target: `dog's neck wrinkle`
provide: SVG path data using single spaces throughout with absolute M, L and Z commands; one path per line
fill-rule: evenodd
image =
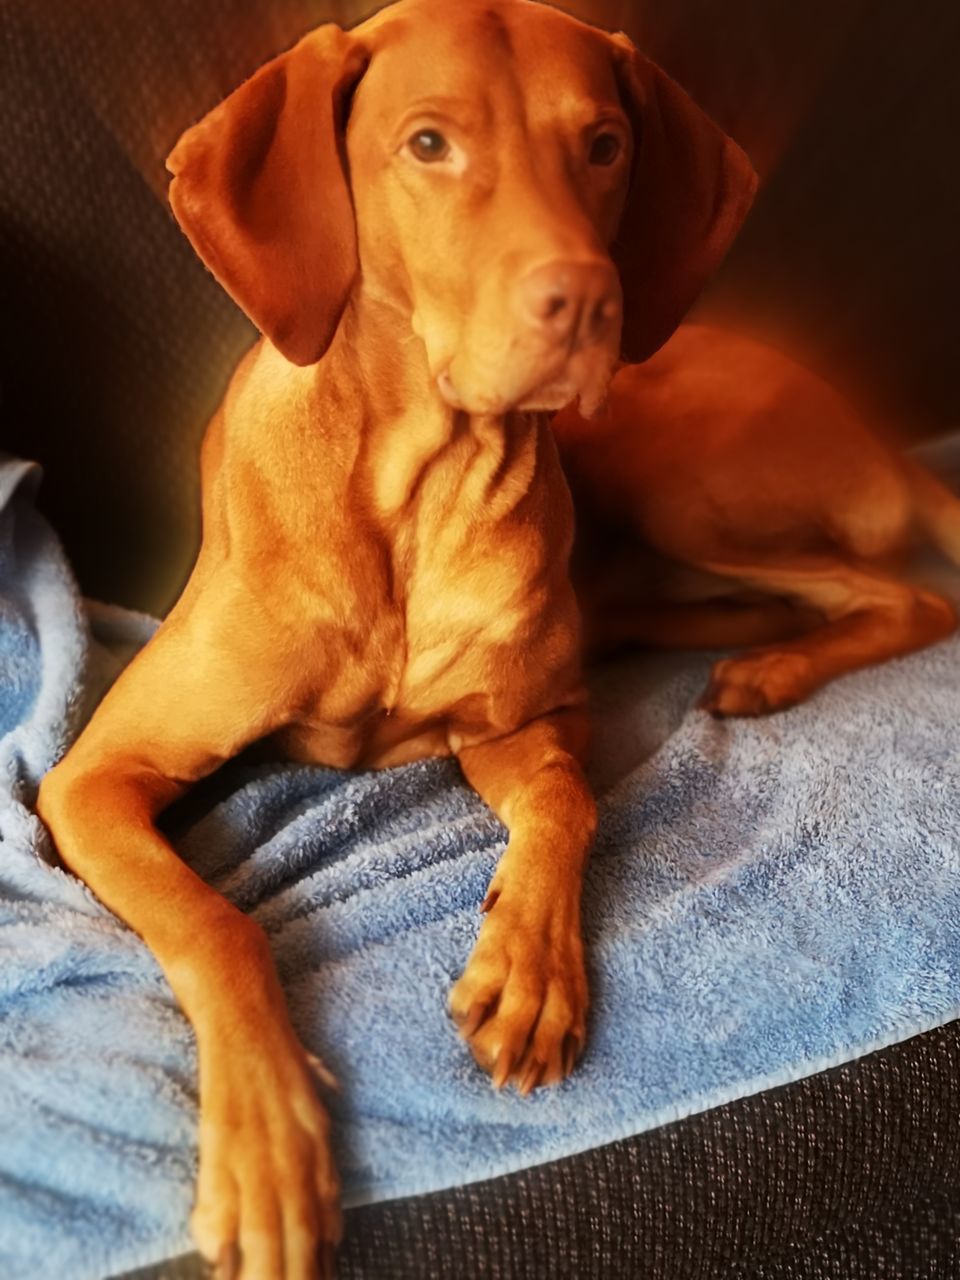
M 376 515 L 391 522 L 415 507 L 429 471 L 458 443 L 464 446 L 461 450 L 463 479 L 470 471 L 473 490 L 491 497 L 513 469 L 512 461 L 525 452 L 523 444 L 536 434 L 542 414 L 518 413 L 471 415 L 446 403 L 430 373 L 423 343 L 413 332 L 409 318 L 393 303 L 368 296 L 358 289 L 349 302 L 324 365 L 326 376 L 335 379 L 332 398 L 340 405 L 352 402 L 360 407 L 358 427 L 361 435 L 355 479 L 367 487 Z

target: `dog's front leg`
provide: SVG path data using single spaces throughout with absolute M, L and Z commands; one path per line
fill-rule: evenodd
M 584 1042 L 588 999 L 580 926 L 581 880 L 596 827 L 596 806 L 580 766 L 588 738 L 587 714 L 582 708 L 569 708 L 536 720 L 511 735 L 461 750 L 459 757 L 465 776 L 508 827 L 509 839 L 482 906 L 487 915 L 463 975 L 450 993 L 450 1009 L 479 1064 L 490 1072 L 497 1088 L 512 1080 L 524 1095 L 541 1084 L 554 1084 L 570 1073 Z
M 297 691 L 278 643 L 267 644 L 252 624 L 250 605 L 241 597 L 239 607 L 219 598 L 200 601 L 189 618 L 174 615 L 119 679 L 70 753 L 43 781 L 38 805 L 64 860 L 150 946 L 196 1033 L 200 1076 L 199 1185 L 192 1227 L 201 1252 L 220 1263 L 219 1275 L 244 1280 L 313 1280 L 332 1271 L 332 1252 L 340 1231 L 338 1182 L 328 1146 L 328 1117 L 317 1096 L 308 1059 L 293 1029 L 263 930 L 207 885 L 182 862 L 157 829 L 156 818 L 193 781 L 283 720 Z

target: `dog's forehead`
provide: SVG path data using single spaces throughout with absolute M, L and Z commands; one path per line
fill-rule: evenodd
M 465 0 L 457 5 L 430 0 L 401 0 L 356 31 L 370 42 L 373 55 L 369 76 L 378 89 L 378 115 L 397 114 L 414 102 L 435 98 L 485 103 L 495 113 L 499 106 L 522 105 L 528 114 L 539 111 L 543 116 L 583 114 L 618 100 L 611 41 L 607 35 L 545 5 L 522 0 Z

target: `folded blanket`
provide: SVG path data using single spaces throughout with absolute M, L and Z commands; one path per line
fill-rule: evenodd
M 445 999 L 478 931 L 477 907 L 504 841 L 504 832 L 448 761 L 430 761 L 384 772 L 349 775 L 319 768 L 233 764 L 172 815 L 168 825 L 184 858 L 266 927 L 302 1039 L 327 1060 L 344 1085 L 331 1104 L 348 1205 L 438 1189 L 583 1150 L 845 1061 L 960 1016 L 960 862 L 957 813 L 960 644 L 953 642 L 841 681 L 795 711 L 758 722 L 717 722 L 691 708 L 707 674 L 706 657 L 627 662 L 606 669 L 596 678 L 601 834 L 587 878 L 584 914 L 593 997 L 589 1047 L 573 1080 L 527 1099 L 493 1092 L 445 1017 Z M 81 884 L 54 866 L 49 840 L 27 806 L 41 771 L 56 756 L 117 664 L 103 640 L 134 643 L 150 629 L 139 620 L 97 609 L 89 626 L 59 549 L 22 490 L 30 471 L 12 462 L 0 467 L 0 725 L 0 1190 L 0 1276 L 101 1277 L 184 1250 L 195 1163 L 196 1084 L 193 1038 L 150 954 Z

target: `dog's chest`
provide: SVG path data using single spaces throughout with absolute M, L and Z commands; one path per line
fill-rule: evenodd
M 502 663 L 523 663 L 535 645 L 544 620 L 557 606 L 550 593 L 559 586 L 547 569 L 551 553 L 562 555 L 540 528 L 514 519 L 493 522 L 462 518 L 440 524 L 427 520 L 411 534 L 399 575 L 402 585 L 397 603 L 402 616 L 403 646 L 396 665 L 397 688 L 394 700 L 398 706 L 428 710 L 438 703 L 446 706 L 474 692 L 491 690 L 501 683 Z
M 357 551 L 358 573 L 351 576 L 357 610 L 365 617 L 363 642 L 354 641 L 334 680 L 321 687 L 309 718 L 319 754 L 336 748 L 336 764 L 381 763 L 457 749 L 458 742 L 509 730 L 552 706 L 554 684 L 569 684 L 578 646 L 576 607 L 566 568 L 573 525 L 571 504 L 551 447 L 545 453 L 534 438 L 499 466 L 469 454 L 467 443 L 419 478 L 417 493 L 386 526 L 379 548 L 383 570 L 375 584 Z

